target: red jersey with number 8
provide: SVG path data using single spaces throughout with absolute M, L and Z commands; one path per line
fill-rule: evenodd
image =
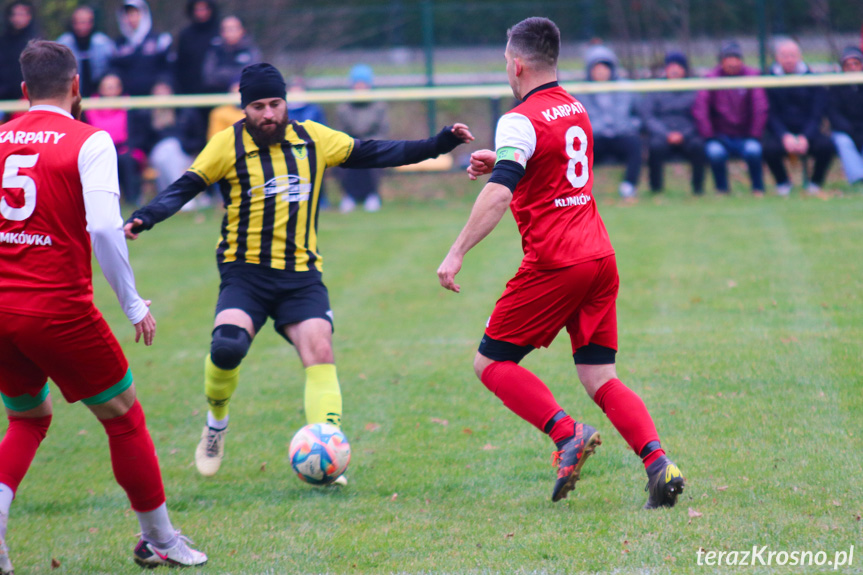
M 526 170 L 514 191 L 511 208 L 521 234 L 524 254 L 522 266 L 534 269 L 556 269 L 612 255 L 614 251 L 592 194 L 593 135 L 588 115 L 581 103 L 555 84 L 531 93 L 523 102 L 501 118 L 498 124 L 496 136 L 497 160 L 505 159 L 519 162 Z
M 2 186 L 0 193 L 0 310 L 18 314 L 48 317 L 78 317 L 92 310 L 91 247 L 87 226 L 79 165 L 79 155 L 84 142 L 99 130 L 60 114 L 44 111 L 32 111 L 0 127 L 0 163 L 3 167 Z

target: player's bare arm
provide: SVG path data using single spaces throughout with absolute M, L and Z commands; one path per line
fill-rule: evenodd
M 459 293 L 460 285 L 455 283 L 454 279 L 461 268 L 464 256 L 493 230 L 500 221 L 507 209 L 512 198 L 512 193 L 506 186 L 493 182 L 489 182 L 484 186 L 473 207 L 467 223 L 452 246 L 437 271 L 440 284 L 446 289 Z

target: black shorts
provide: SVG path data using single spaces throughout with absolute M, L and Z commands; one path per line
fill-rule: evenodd
M 333 326 L 333 319 L 326 286 L 322 282 L 321 273 L 316 270 L 305 272 L 297 272 L 280 270 L 258 265 L 234 262 L 219 265 L 221 278 L 220 291 L 215 314 L 227 309 L 239 309 L 251 316 L 256 334 L 261 330 L 268 317 L 273 318 L 275 331 L 290 342 L 284 331 L 285 326 L 316 318 L 326 319 Z

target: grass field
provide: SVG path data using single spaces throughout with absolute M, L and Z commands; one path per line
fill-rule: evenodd
M 860 367 L 863 336 L 863 197 L 858 191 L 824 200 L 803 197 L 754 199 L 738 191 L 732 198 L 691 198 L 680 190 L 633 205 L 620 205 L 609 192 L 598 193 L 601 210 L 616 249 L 621 276 L 619 373 L 650 407 L 665 446 L 687 478 L 687 490 L 674 510 L 643 511 L 645 478 L 640 462 L 578 385 L 565 336 L 523 362 L 547 382 L 569 413 L 601 429 L 605 442 L 585 468 L 583 479 L 567 500 L 552 505 L 551 442 L 503 407 L 472 375 L 471 360 L 492 304 L 519 263 L 520 245 L 511 217 L 466 259 L 460 296 L 441 290 L 434 271 L 464 222 L 477 185 L 448 176 L 423 182 L 429 199 L 398 198 L 377 214 L 323 214 L 319 231 L 336 323 L 335 346 L 345 401 L 344 428 L 354 447 L 347 488 L 310 488 L 292 477 L 285 453 L 292 434 L 301 424 L 303 372 L 293 351 L 267 325 L 246 359 L 232 409 L 225 464 L 217 477 L 201 479 L 191 463 L 205 413 L 201 379 L 218 285 L 214 254 L 218 214 L 179 214 L 130 246 L 141 293 L 151 299 L 160 326 L 155 347 L 138 347 L 105 281 L 97 279 L 97 300 L 128 353 L 160 458 L 174 521 L 211 556 L 205 573 L 808 573 L 833 567 L 709 567 L 697 565 L 697 551 L 742 551 L 765 545 L 772 551 L 826 551 L 828 559 L 855 546 L 854 564 L 836 572 L 863 573 L 863 378 Z M 136 573 L 130 554 L 138 526 L 112 476 L 103 428 L 80 407 L 59 402 L 50 432 L 12 509 L 9 542 L 18 573 Z M 413 186 L 416 180 L 400 177 L 388 186 Z

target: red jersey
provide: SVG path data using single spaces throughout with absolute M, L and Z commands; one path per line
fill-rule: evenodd
M 3 167 L 2 188 L 0 192 L 0 310 L 17 314 L 50 317 L 78 317 L 92 310 L 91 242 L 87 227 L 79 162 L 82 146 L 99 130 L 64 115 L 49 111 L 34 110 L 0 127 L 0 163 Z
M 514 191 L 511 208 L 521 234 L 524 254 L 522 266 L 535 269 L 556 269 L 612 255 L 614 251 L 592 194 L 593 135 L 589 118 L 582 104 L 555 83 L 534 91 L 520 104 L 499 120 L 496 136 L 497 160 L 518 161 L 526 170 Z

